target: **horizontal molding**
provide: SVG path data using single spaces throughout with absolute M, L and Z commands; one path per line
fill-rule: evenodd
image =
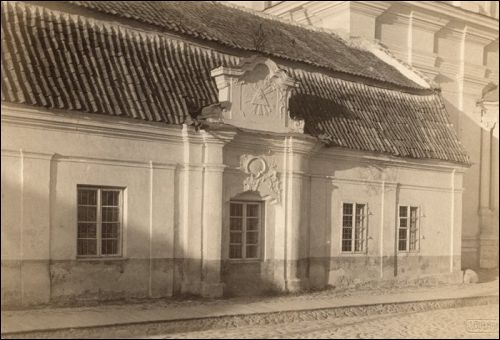
M 27 158 L 51 160 L 56 162 L 65 163 L 88 163 L 101 165 L 120 166 L 128 167 L 151 168 L 151 165 L 155 169 L 165 169 L 174 170 L 179 167 L 179 164 L 175 163 L 156 162 L 146 161 L 141 161 L 122 159 L 102 158 L 79 156 L 71 156 L 55 154 L 50 154 L 35 152 L 27 152 L 19 150 L 1 149 L 1 153 L 2 157 Z
M 181 144 L 183 143 L 181 126 L 174 126 L 163 123 L 150 123 L 137 119 L 98 115 L 97 114 L 71 113 L 61 111 L 37 109 L 16 105 L 2 103 L 1 110 L 1 118 L 2 124 L 23 127 L 75 133 L 86 133 L 109 137 L 149 141 L 161 141 L 176 144 Z
M 437 187 L 412 184 L 404 184 L 393 181 L 373 180 L 331 176 L 331 175 L 314 174 L 303 172 L 299 173 L 293 172 L 278 172 L 282 179 L 286 176 L 301 178 L 308 177 L 334 183 L 345 183 L 353 185 L 358 185 L 362 186 L 369 185 L 388 188 L 394 188 L 399 186 L 400 190 L 418 190 L 438 192 L 451 193 L 452 189 L 449 187 Z M 240 168 L 228 167 L 225 171 L 225 173 L 242 176 L 247 176 Z M 455 189 L 453 193 L 458 194 L 463 193 L 464 189 Z
M 417 161 L 405 158 L 400 158 L 383 154 L 372 153 L 364 151 L 349 150 L 331 147 L 321 154 L 315 154 L 311 156 L 312 159 L 323 160 L 342 161 L 354 162 L 360 165 L 376 165 L 384 167 L 395 167 L 413 169 L 434 171 L 451 173 L 454 168 L 457 173 L 463 173 L 466 171 L 466 167 L 462 165 L 438 160 L 428 159 Z

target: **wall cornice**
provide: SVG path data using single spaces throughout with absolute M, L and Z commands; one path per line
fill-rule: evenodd
M 404 3 L 415 8 L 423 9 L 441 17 L 445 17 L 452 18 L 470 23 L 474 23 L 488 29 L 496 30 L 498 33 L 498 19 L 463 10 L 438 1 L 401 1 L 401 3 Z
M 443 3 L 436 1 L 348 1 L 334 1 L 330 2 L 330 7 L 345 3 L 349 3 L 352 9 L 369 13 L 374 10 L 377 15 L 378 12 L 387 8 L 387 4 L 396 3 L 400 5 L 404 5 L 410 7 L 414 10 L 419 10 L 419 13 L 426 12 L 426 16 L 436 16 L 443 18 L 455 19 L 469 23 L 474 23 L 484 29 L 493 30 L 498 32 L 498 19 L 476 13 L 471 12 Z M 281 16 L 299 8 L 308 8 L 313 4 L 322 2 L 304 1 L 284 1 L 265 10 L 265 13 Z
M 161 169 L 176 170 L 179 165 L 177 163 L 151 162 L 147 160 L 142 161 L 126 159 L 112 158 L 106 158 L 90 157 L 75 155 L 62 155 L 55 153 L 47 153 L 30 151 L 7 149 L 1 149 L 1 155 L 5 157 L 39 159 L 48 160 L 63 163 L 80 163 L 101 165 L 114 166 L 127 167 L 142 168 L 146 169 L 150 168 L 157 169 Z
M 377 165 L 384 167 L 397 167 L 421 170 L 428 170 L 448 173 L 454 170 L 458 173 L 463 173 L 467 170 L 466 166 L 460 164 L 438 160 L 431 159 L 413 160 L 414 159 L 400 158 L 381 154 L 335 148 L 334 147 L 323 149 L 322 153 L 315 154 L 312 158 L 339 161 L 344 161 L 355 162 L 360 164 Z
M 75 113 L 31 108 L 31 107 L 2 103 L 1 108 L 1 120 L 2 124 L 41 129 L 75 133 L 88 133 L 110 137 L 132 139 L 148 141 L 160 141 L 170 143 L 182 143 L 182 133 L 181 126 L 171 125 L 167 125 L 163 123 L 152 123 L 134 119 L 92 114 Z

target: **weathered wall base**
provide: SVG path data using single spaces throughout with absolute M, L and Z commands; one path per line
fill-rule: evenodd
M 183 280 L 182 273 L 191 270 L 196 271 L 196 264 L 201 265 L 200 261 L 190 260 L 158 259 L 118 259 L 106 261 L 86 260 L 52 261 L 23 261 L 21 266 L 21 261 L 2 261 L 2 304 L 6 306 L 19 306 L 18 301 L 23 301 L 23 306 L 51 303 L 77 305 L 90 301 L 122 300 L 181 296 L 187 293 L 180 289 Z M 382 276 L 379 257 L 361 256 L 349 257 L 342 257 L 302 259 L 293 263 L 302 272 L 310 274 L 306 280 L 310 285 L 300 290 L 317 290 L 329 288 L 361 288 L 402 286 L 410 284 L 429 285 L 447 283 L 462 283 L 462 277 L 458 255 L 454 260 L 456 271 L 449 272 L 450 257 L 444 256 L 412 256 L 383 258 Z M 205 289 L 223 289 L 224 296 L 261 295 L 281 293 L 288 291 L 284 280 L 279 274 L 283 272 L 284 260 L 269 260 L 267 261 L 243 262 L 226 261 L 222 265 L 223 284 Z M 38 287 L 28 287 L 22 284 L 21 267 L 24 275 L 30 278 L 29 282 L 37 282 Z M 204 286 L 201 275 L 198 282 L 199 295 Z M 49 277 L 50 282 L 45 282 L 44 276 Z M 34 277 L 40 277 L 38 281 L 31 280 Z M 42 276 L 39 271 L 48 271 Z
M 384 256 L 382 268 L 380 257 L 372 256 L 356 256 L 350 257 L 346 256 L 327 258 L 312 258 L 308 260 L 295 261 L 300 271 L 309 272 L 308 278 L 309 286 L 300 290 L 306 290 L 310 289 L 315 290 L 330 288 L 397 286 L 408 284 L 418 284 L 427 285 L 447 283 L 461 283 L 463 278 L 460 268 L 460 256 L 455 256 L 453 260 L 453 271 L 450 273 L 450 256 L 419 256 L 413 255 L 409 256 L 403 255 L 396 258 L 392 256 Z M 223 277 L 225 285 L 225 295 L 232 296 L 267 294 L 287 291 L 282 278 L 277 277 L 276 273 L 283 267 L 284 261 L 275 261 L 270 260 L 261 262 L 233 262 L 227 261 L 223 266 Z

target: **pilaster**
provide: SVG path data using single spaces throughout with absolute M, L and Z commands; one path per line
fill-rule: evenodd
M 20 256 L 21 274 L 20 287 L 22 304 L 36 304 L 50 302 L 50 277 L 49 272 L 50 246 L 51 178 L 51 160 L 54 155 L 21 151 L 21 196 L 20 209 L 21 213 L 20 230 Z
M 223 284 L 221 280 L 222 237 L 223 219 L 222 215 L 223 207 L 223 174 L 225 166 L 223 163 L 223 148 L 225 144 L 232 140 L 236 133 L 235 131 L 225 130 L 227 131 L 218 130 L 220 131 L 202 131 L 204 147 L 203 170 L 203 193 L 202 216 L 202 278 L 201 295 L 207 297 L 218 297 L 223 295 Z
M 306 258 L 308 255 L 308 240 L 309 234 L 306 226 L 309 226 L 309 207 L 307 194 L 310 190 L 308 173 L 309 169 L 309 158 L 314 149 L 318 144 L 314 139 L 302 137 L 289 136 L 285 138 L 284 153 L 284 167 L 283 167 L 285 187 L 284 193 L 285 199 L 284 215 L 285 227 L 285 286 L 288 291 L 296 291 L 309 288 Z
M 483 112 L 481 119 L 481 138 L 480 173 L 480 204 L 479 208 L 480 222 L 480 247 L 479 262 L 481 268 L 493 268 L 498 266 L 498 225 L 495 225 L 494 211 L 491 200 L 493 187 L 492 168 L 492 144 L 493 140 L 492 131 L 497 123 L 493 117 L 489 117 Z

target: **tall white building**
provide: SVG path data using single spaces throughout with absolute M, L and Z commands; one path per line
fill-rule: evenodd
M 470 154 L 473 165 L 464 177 L 464 191 L 462 257 L 463 267 L 478 267 L 489 268 L 498 266 L 498 64 L 499 3 L 495 1 L 268 1 L 243 2 L 233 1 L 240 5 L 245 5 L 288 20 L 332 30 L 343 34 L 377 41 L 388 48 L 396 57 L 410 65 L 434 82 L 440 87 L 453 124 L 462 142 Z

